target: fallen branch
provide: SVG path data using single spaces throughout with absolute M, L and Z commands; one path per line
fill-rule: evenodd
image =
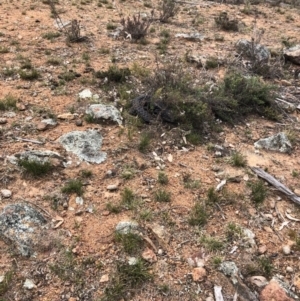
M 295 203 L 299 205 L 300 205 L 300 197 L 295 194 L 289 189 L 277 180 L 272 176 L 260 168 L 256 167 L 251 167 L 252 171 L 258 175 L 260 177 L 265 180 L 272 185 L 281 192 L 283 193 L 291 200 Z
M 25 142 L 29 142 L 37 144 L 44 144 L 44 142 L 36 140 L 27 139 L 18 137 L 15 137 L 15 139 L 22 142 L 22 141 Z

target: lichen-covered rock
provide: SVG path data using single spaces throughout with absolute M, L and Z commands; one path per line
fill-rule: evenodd
M 252 42 L 249 41 L 245 39 L 240 39 L 236 44 L 237 51 L 240 53 L 245 55 L 249 57 L 253 57 L 253 55 L 257 61 L 258 59 L 258 62 L 268 62 L 269 59 L 271 55 L 270 56 L 270 51 L 264 46 L 259 44 L 255 44 L 255 47 L 253 48 Z
M 103 162 L 106 158 L 106 153 L 101 151 L 100 149 L 102 145 L 102 135 L 98 131 L 94 130 L 88 130 L 86 131 L 75 131 L 67 133 L 60 137 L 59 140 L 62 145 L 66 150 L 71 152 L 78 156 L 82 160 L 93 163 L 99 163 Z
M 261 139 L 254 143 L 255 148 L 263 148 L 268 150 L 277 151 L 284 153 L 288 153 L 292 151 L 292 146 L 288 138 L 284 132 L 282 132 L 267 138 Z
M 93 119 L 100 122 L 104 120 L 110 120 L 115 122 L 119 124 L 117 125 L 122 125 L 122 117 L 120 111 L 115 107 L 111 105 L 97 104 L 91 104 L 86 110 L 86 114 L 87 114 L 91 115 Z
M 29 256 L 33 254 L 35 247 L 39 245 L 41 240 L 46 239 L 44 233 L 47 222 L 46 218 L 38 211 L 34 208 L 26 204 L 21 203 L 17 203 L 6 206 L 0 215 L 0 238 L 4 240 L 7 244 L 13 244 L 17 249 L 23 256 Z

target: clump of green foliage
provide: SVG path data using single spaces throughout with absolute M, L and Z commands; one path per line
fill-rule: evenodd
M 121 233 L 115 233 L 115 240 L 120 243 L 122 244 L 124 251 L 130 255 L 132 255 L 138 253 L 142 248 L 144 244 L 144 242 L 143 238 L 139 235 L 135 233 L 131 232 L 125 234 Z
M 248 184 L 251 190 L 251 198 L 253 202 L 257 205 L 261 204 L 265 199 L 267 195 L 267 190 L 263 181 L 261 180 L 256 180 L 258 181 L 250 182 Z
M 157 190 L 154 194 L 154 197 L 157 202 L 170 202 L 171 200 L 171 193 L 163 189 L 161 189 Z
M 136 208 L 138 204 L 138 199 L 137 197 L 131 189 L 127 187 L 125 187 L 121 194 L 121 205 L 127 209 L 131 210 Z
M 226 231 L 226 236 L 228 241 L 231 241 L 235 239 L 239 239 L 241 237 L 242 233 L 242 228 L 238 225 L 235 223 L 231 222 L 227 224 Z
M 219 200 L 219 196 L 214 187 L 210 187 L 208 190 L 207 195 L 207 199 L 209 203 L 215 203 Z
M 140 141 L 138 145 L 138 150 L 143 153 L 145 153 L 149 147 L 150 145 L 151 140 L 151 136 L 147 133 L 144 134 L 143 133 L 140 139 Z
M 16 98 L 10 94 L 9 94 L 4 97 L 4 98 L 0 100 L 0 111 L 5 111 L 11 109 L 15 110 L 16 108 L 17 98 Z
M 207 210 L 204 204 L 197 202 L 192 209 L 188 220 L 189 224 L 193 226 L 199 226 L 199 227 L 203 226 L 207 223 L 208 215 Z
M 20 70 L 19 73 L 21 79 L 31 81 L 38 79 L 40 76 L 39 72 L 36 69 L 32 68 L 31 69 L 26 71 L 24 70 Z
M 123 296 L 134 295 L 136 289 L 141 287 L 144 283 L 152 279 L 152 276 L 149 271 L 146 262 L 139 258 L 135 264 L 131 264 L 119 262 L 117 264 L 116 272 L 112 280 L 110 285 L 105 289 L 103 298 L 101 298 L 101 301 L 119 301 L 125 297 Z
M 0 284 L 0 296 L 3 296 L 9 289 L 11 285 L 11 283 L 13 276 L 13 270 L 9 270 L 11 271 L 7 271 L 4 275 L 4 278 Z
M 218 17 L 215 17 L 215 23 L 222 29 L 228 31 L 237 31 L 239 30 L 238 25 L 238 20 L 236 19 L 230 19 L 227 12 L 223 11 L 225 12 L 221 12 Z
M 183 176 L 183 179 L 184 187 L 190 189 L 198 189 L 200 186 L 200 181 L 198 180 L 192 179 L 191 174 L 187 173 L 186 172 Z
M 162 1 L 160 5 L 160 12 L 159 10 L 160 15 L 159 18 L 160 22 L 165 23 L 169 22 L 169 20 L 175 16 L 179 11 L 179 4 L 172 0 L 162 0 Z
M 162 185 L 167 185 L 169 181 L 168 178 L 168 177 L 165 173 L 161 172 L 159 172 L 158 177 L 158 183 Z
M 265 256 L 258 258 L 258 265 L 261 273 L 267 277 L 270 277 L 273 271 L 274 271 L 274 267 L 270 258 Z
M 53 164 L 52 166 L 51 162 L 47 161 L 42 162 L 34 160 L 31 160 L 27 158 L 23 158 L 25 159 L 21 159 L 18 161 L 18 165 L 22 167 L 25 171 L 28 174 L 34 177 L 39 177 L 43 176 L 47 174 L 51 171 L 53 170 Z
M 48 33 L 44 33 L 42 36 L 43 38 L 49 40 L 53 41 L 55 38 L 60 37 L 61 34 L 58 32 L 46 32 Z
M 217 239 L 212 237 L 206 236 L 202 236 L 200 240 L 200 242 L 207 250 L 211 251 L 215 251 L 222 250 L 224 247 L 224 243 Z
M 110 81 L 118 83 L 124 82 L 128 79 L 126 78 L 131 75 L 131 72 L 129 68 L 119 68 L 119 67 L 115 65 L 110 65 L 107 71 L 97 71 L 95 74 L 96 78 L 100 78 L 102 79 L 107 78 L 109 82 Z
M 245 167 L 247 164 L 247 160 L 244 155 L 243 155 L 239 152 L 234 152 L 231 157 L 231 160 L 230 161 L 233 166 L 238 167 Z
M 232 123 L 234 121 L 240 120 L 246 116 L 251 114 L 254 115 L 254 114 L 267 117 L 267 118 L 277 120 L 279 117 L 279 109 L 274 100 L 274 87 L 263 82 L 259 77 L 253 76 L 245 76 L 237 72 L 230 72 L 225 76 L 223 85 L 217 90 L 208 102 L 212 111 L 216 117 L 224 121 Z
M 79 196 L 82 196 L 84 191 L 83 188 L 83 184 L 81 180 L 77 179 L 71 179 L 73 180 L 69 180 L 62 188 L 61 191 L 64 193 L 70 194 L 75 193 Z

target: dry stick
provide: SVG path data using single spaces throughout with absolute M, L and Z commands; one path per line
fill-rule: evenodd
M 25 142 L 29 142 L 39 144 L 44 144 L 44 142 L 36 140 L 26 139 L 18 137 L 14 137 L 16 138 L 16 140 Z
M 252 171 L 272 185 L 281 192 L 283 193 L 291 200 L 295 203 L 299 205 L 300 205 L 300 197 L 295 194 L 289 189 L 271 175 L 266 172 L 260 168 L 256 167 L 251 167 Z

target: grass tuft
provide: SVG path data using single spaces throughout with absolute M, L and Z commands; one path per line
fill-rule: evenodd
M 18 165 L 24 168 L 25 172 L 30 175 L 34 177 L 40 177 L 45 175 L 51 171 L 53 170 L 53 166 L 49 161 L 41 162 L 33 160 L 27 159 L 21 159 L 18 161 Z
M 84 191 L 83 190 L 83 182 L 82 184 L 81 180 L 73 179 L 75 180 L 70 180 L 66 183 L 64 187 L 62 187 L 61 191 L 64 193 L 70 194 L 75 193 L 79 196 L 82 196 Z
M 171 193 L 165 190 L 160 189 L 158 190 L 154 193 L 154 197 L 157 202 L 170 202 L 171 200 Z

